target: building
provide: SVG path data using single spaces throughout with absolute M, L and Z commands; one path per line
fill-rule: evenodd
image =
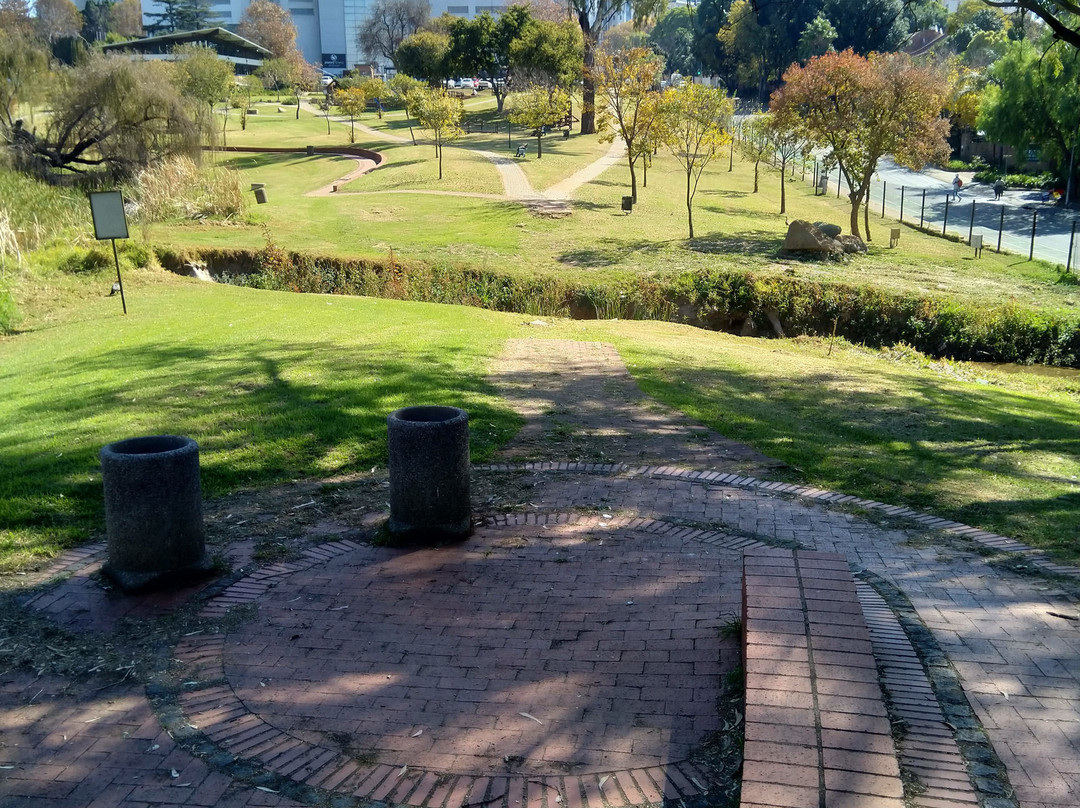
M 369 62 L 356 45 L 356 33 L 359 27 L 368 17 L 375 0 L 274 0 L 290 13 L 298 31 L 298 46 L 306 61 L 312 64 L 321 65 L 325 72 L 339 75 L 343 71 Z M 431 15 L 436 18 L 446 12 L 456 16 L 471 18 L 483 12 L 497 13 L 505 9 L 509 3 L 496 0 L 475 0 L 471 4 L 459 0 L 431 0 Z M 214 23 L 234 30 L 250 0 L 210 0 L 212 10 L 220 16 Z M 164 12 L 163 4 L 155 0 L 143 0 L 143 15 Z
M 201 45 L 213 48 L 217 53 L 219 58 L 233 63 L 235 74 L 242 75 L 253 73 L 262 63 L 263 59 L 272 58 L 272 53 L 262 46 L 223 28 L 217 27 L 185 32 L 177 32 L 103 45 L 102 50 L 107 53 L 129 53 L 145 59 L 175 60 L 173 52 L 177 46 L 188 44 Z

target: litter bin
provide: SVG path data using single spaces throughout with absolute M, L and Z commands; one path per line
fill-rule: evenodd
M 467 538 L 472 530 L 469 469 L 468 414 L 462 409 L 446 406 L 412 406 L 393 411 L 387 418 L 390 486 L 390 517 L 387 530 L 399 542 L 411 544 L 438 544 Z
M 251 183 L 251 189 L 254 193 L 257 204 L 263 204 L 267 202 L 267 198 L 265 190 L 265 183 Z
M 212 568 L 205 546 L 198 444 L 191 438 L 169 435 L 132 438 L 108 444 L 100 451 L 107 535 L 107 561 L 102 570 L 125 591 L 137 592 L 195 580 L 206 575 Z

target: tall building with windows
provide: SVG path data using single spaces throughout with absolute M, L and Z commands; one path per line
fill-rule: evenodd
M 344 70 L 369 62 L 356 45 L 356 34 L 359 27 L 369 16 L 375 0 L 273 0 L 290 13 L 298 31 L 298 45 L 306 61 L 321 66 L 328 73 L 339 74 Z M 495 13 L 504 10 L 510 1 L 498 4 L 490 0 L 479 0 L 480 6 L 473 3 L 463 4 L 461 0 L 431 0 L 431 15 L 436 18 L 446 12 L 456 16 L 471 18 L 485 11 Z M 212 24 L 234 30 L 250 0 L 210 0 L 212 10 L 220 16 Z M 142 0 L 144 15 L 163 12 L 163 4 L 157 0 Z

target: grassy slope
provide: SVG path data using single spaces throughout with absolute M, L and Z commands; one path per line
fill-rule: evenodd
M 202 444 L 206 494 L 304 477 L 318 478 L 385 464 L 385 414 L 399 406 L 420 401 L 463 405 L 471 414 L 474 461 L 487 457 L 520 423 L 485 383 L 485 369 L 505 338 L 526 333 L 520 317 L 454 307 L 352 298 L 292 295 L 207 285 L 147 271 L 129 274 L 129 317 L 121 316 L 115 299 L 70 295 L 68 312 L 36 331 L 0 341 L 0 545 L 0 567 L 14 569 L 84 540 L 102 525 L 96 453 L 104 443 L 132 435 L 168 432 L 191 435 Z M 810 340 L 770 341 L 743 339 L 660 323 L 558 321 L 544 336 L 610 340 L 618 347 L 646 391 L 718 429 L 794 466 L 790 479 L 945 515 L 1079 557 L 1073 538 L 1080 528 L 1080 388 L 1075 375 L 1059 378 L 1017 377 L 900 354 L 883 354 Z M 56 288 L 74 283 L 107 288 L 108 274 L 53 281 Z
M 628 169 L 622 161 L 578 192 L 574 215 L 559 221 L 534 217 L 515 204 L 498 200 L 383 192 L 426 187 L 442 191 L 490 192 L 499 188 L 494 167 L 468 150 L 479 147 L 506 153 L 505 135 L 469 134 L 445 152 L 443 182 L 438 182 L 431 147 L 383 143 L 358 136 L 358 144 L 385 150 L 392 159 L 386 166 L 347 185 L 348 194 L 313 199 L 302 194 L 343 174 L 345 167 L 326 157 L 255 160 L 246 156 L 229 161 L 242 170 L 243 182 L 266 182 L 271 203 L 251 209 L 248 224 L 223 228 L 206 223 L 153 227 L 153 239 L 173 244 L 258 247 L 263 243 L 262 224 L 270 227 L 279 243 L 292 249 L 347 255 L 384 255 L 390 247 L 404 259 L 450 260 L 529 274 L 545 272 L 614 281 L 634 275 L 727 266 L 877 286 L 894 291 L 960 297 L 995 306 L 1009 303 L 1074 316 L 1080 303 L 1080 290 L 1046 263 L 988 251 L 976 262 L 966 246 L 907 228 L 897 249 L 887 248 L 887 220 L 871 215 L 871 255 L 844 264 L 791 262 L 775 257 L 789 218 L 847 222 L 847 205 L 834 197 L 817 197 L 801 179 L 787 180 L 788 212 L 779 214 L 779 176 L 763 166 L 759 193 L 753 194 L 753 166 L 736 159 L 730 173 L 726 154 L 707 169 L 694 202 L 695 241 L 687 242 L 684 178 L 674 160 L 661 152 L 645 178 L 639 171 L 639 203 L 628 217 L 618 206 L 628 187 Z M 594 138 L 550 136 L 545 142 L 545 157 L 536 160 L 534 146 L 521 164 L 536 188 L 546 188 L 602 155 L 608 147 Z M 324 121 L 304 112 L 298 123 L 290 111 L 252 123 L 244 137 L 251 144 L 283 140 L 327 145 L 347 141 L 347 126 L 335 124 L 327 137 Z M 401 133 L 401 112 L 388 114 L 381 122 L 367 114 L 363 122 Z M 304 134 L 287 137 L 281 133 L 294 126 Z
M 178 433 L 196 438 L 203 450 L 204 486 L 208 495 L 278 480 L 322 476 L 385 465 L 385 415 L 395 408 L 420 401 L 461 405 L 473 413 L 473 456 L 480 460 L 514 432 L 518 419 L 495 398 L 483 378 L 488 358 L 512 329 L 511 318 L 432 305 L 254 292 L 223 286 L 212 286 L 143 271 L 126 278 L 129 315 L 124 318 L 116 301 L 99 295 L 85 300 L 75 313 L 49 328 L 0 341 L 0 514 L 0 566 L 12 567 L 86 539 L 88 529 L 100 525 L 100 494 L 96 455 L 103 444 L 139 434 Z M 79 280 L 107 290 L 109 278 L 104 274 Z

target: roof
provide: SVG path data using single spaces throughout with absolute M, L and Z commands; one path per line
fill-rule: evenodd
M 141 39 L 103 45 L 103 51 L 149 50 L 170 45 L 179 45 L 194 42 L 206 41 L 215 42 L 237 48 L 248 49 L 265 58 L 274 56 L 270 50 L 227 29 L 220 27 L 215 27 L 191 31 L 175 32 L 148 37 Z

